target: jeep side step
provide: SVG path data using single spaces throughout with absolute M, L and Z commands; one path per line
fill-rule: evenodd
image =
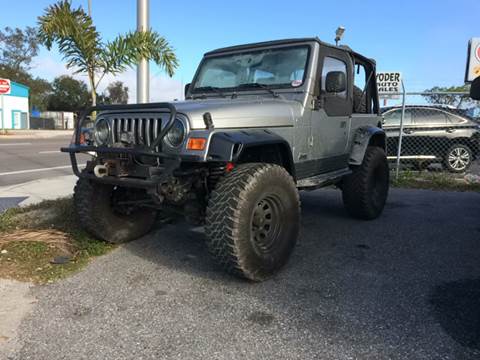
M 326 173 L 303 179 L 297 181 L 297 188 L 300 190 L 314 190 L 324 186 L 334 184 L 344 176 L 351 174 L 353 172 L 349 168 L 345 168 L 335 171 Z

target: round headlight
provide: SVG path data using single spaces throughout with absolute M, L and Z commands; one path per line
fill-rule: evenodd
M 167 133 L 165 137 L 165 141 L 169 146 L 174 147 L 179 147 L 183 142 L 185 138 L 186 132 L 185 126 L 181 120 L 177 119 L 176 119 L 172 127 Z
M 105 119 L 100 119 L 96 122 L 95 127 L 94 135 L 97 145 L 105 145 L 107 142 L 109 138 L 110 129 L 109 122 Z

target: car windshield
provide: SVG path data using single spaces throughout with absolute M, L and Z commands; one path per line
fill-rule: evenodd
M 302 86 L 308 59 L 309 49 L 308 45 L 284 48 L 273 48 L 262 50 L 254 50 L 241 53 L 206 58 L 202 63 L 195 81 L 192 87 L 192 93 L 207 92 L 217 93 L 222 90 L 231 91 L 268 88 L 288 88 Z

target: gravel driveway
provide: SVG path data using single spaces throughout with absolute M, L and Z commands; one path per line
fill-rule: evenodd
M 288 267 L 276 278 L 261 284 L 246 283 L 224 274 L 212 264 L 203 245 L 203 234 L 180 224 L 166 226 L 150 236 L 120 248 L 94 262 L 84 271 L 60 283 L 35 288 L 32 293 L 38 300 L 34 310 L 23 322 L 20 328 L 19 350 L 12 359 L 341 359 L 480 359 L 480 194 L 394 189 L 391 194 L 384 216 L 377 221 L 363 222 L 350 219 L 345 215 L 339 193 L 331 189 L 302 194 L 303 222 L 301 240 Z

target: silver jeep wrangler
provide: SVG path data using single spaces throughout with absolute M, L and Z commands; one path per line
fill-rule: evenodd
M 70 154 L 73 169 L 79 179 L 75 188 L 74 198 L 79 220 L 88 231 L 99 238 L 115 243 L 128 241 L 146 234 L 154 223 L 159 212 L 182 212 L 190 223 L 205 225 L 206 243 L 214 259 L 229 272 L 254 281 L 262 281 L 276 273 L 287 261 L 295 246 L 300 226 L 300 203 L 298 190 L 311 190 L 333 184 L 342 190 L 344 205 L 351 216 L 367 220 L 377 218 L 384 208 L 389 188 L 389 171 L 385 153 L 385 133 L 381 128 L 374 62 L 344 46 L 332 46 L 314 37 L 266 42 L 225 48 L 206 53 L 191 83 L 185 89 L 186 100 L 181 102 L 102 106 L 88 109 L 77 124 L 74 144 L 61 150 Z M 77 153 L 94 153 L 84 170 L 78 170 Z M 97 112 L 94 128 L 86 131 L 83 125 L 87 114 Z

